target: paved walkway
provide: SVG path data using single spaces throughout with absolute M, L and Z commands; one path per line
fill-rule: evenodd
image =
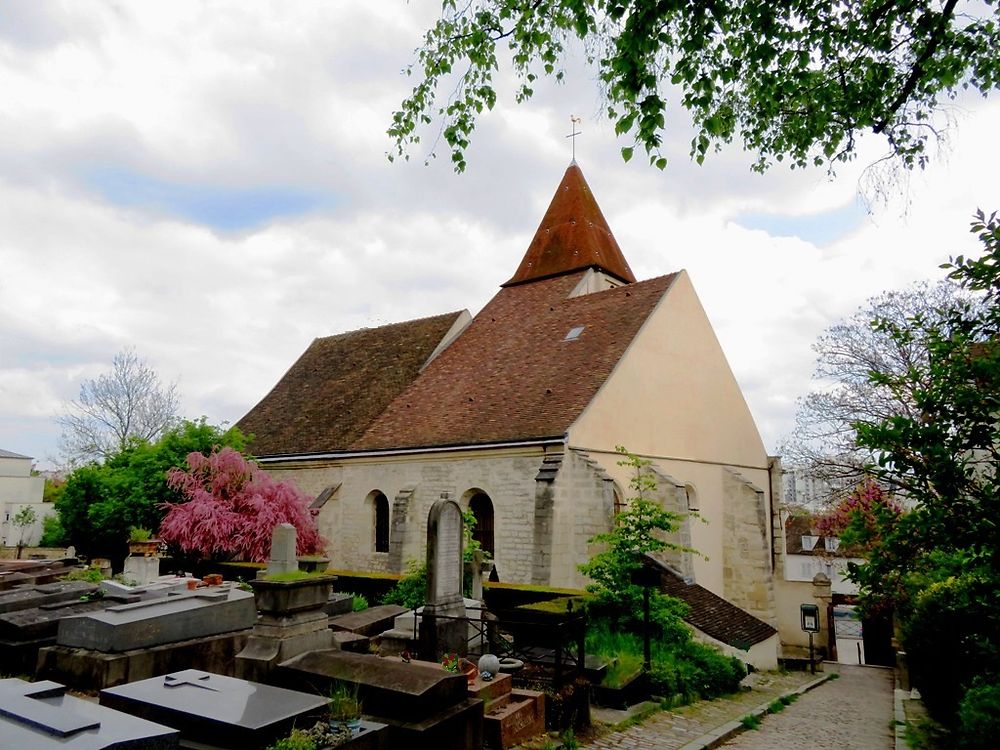
M 839 665 L 832 667 L 842 675 L 805 694 L 783 711 L 763 718 L 759 730 L 744 732 L 721 746 L 733 750 L 791 750 L 801 748 L 816 750 L 890 750 L 894 743 L 893 708 L 893 679 L 892 670 L 860 666 Z
M 889 750 L 892 746 L 893 695 L 891 670 L 828 664 L 826 670 L 840 672 L 841 678 L 828 681 L 806 693 L 782 712 L 764 717 L 759 730 L 746 731 L 729 741 L 724 747 L 742 750 L 827 750 Z M 641 723 L 620 731 L 606 733 L 581 745 L 589 750 L 677 750 L 768 703 L 784 693 L 798 688 L 814 679 L 812 675 L 794 672 L 786 674 L 764 675 L 760 685 L 751 691 L 727 698 L 702 702 L 670 711 L 657 712 Z

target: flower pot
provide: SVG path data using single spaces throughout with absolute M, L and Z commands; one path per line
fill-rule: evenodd
M 161 543 L 160 539 L 151 539 L 140 541 L 129 541 L 128 544 L 130 555 L 141 557 L 156 557 Z

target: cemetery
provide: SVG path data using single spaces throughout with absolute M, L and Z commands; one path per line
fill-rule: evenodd
M 160 575 L 160 552 L 140 553 L 144 581 L 93 580 L 93 571 L 70 560 L 0 563 L 0 579 L 12 581 L 0 594 L 0 645 L 4 662 L 23 676 L 0 681 L 0 745 L 45 748 L 227 748 L 237 749 L 438 747 L 444 750 L 514 747 L 550 731 L 580 730 L 589 725 L 591 697 L 610 705 L 623 701 L 624 691 L 600 687 L 619 658 L 616 654 L 588 655 L 593 635 L 587 624 L 585 597 L 564 597 L 516 606 L 512 600 L 493 610 L 485 604 L 483 577 L 491 567 L 471 538 L 458 503 L 444 496 L 432 506 L 427 522 L 426 579 L 422 606 L 379 604 L 353 610 L 353 595 L 333 591 L 338 579 L 313 557 L 299 561 L 296 527 L 286 522 L 273 527 L 267 563 L 247 582 L 224 581 L 221 575 Z M 645 700 L 655 682 L 639 669 L 625 703 Z

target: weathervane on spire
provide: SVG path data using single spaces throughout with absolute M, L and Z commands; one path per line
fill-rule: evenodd
M 571 114 L 572 133 L 564 137 L 572 139 L 572 163 L 575 164 L 575 138 L 583 131 L 577 131 L 577 125 L 582 122 L 582 118 L 572 115 Z

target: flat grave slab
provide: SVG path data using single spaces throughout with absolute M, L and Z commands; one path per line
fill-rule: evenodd
M 46 750 L 58 748 L 64 750 L 172 750 L 178 747 L 179 734 L 176 730 L 67 695 L 65 686 L 52 682 L 30 683 L 20 679 L 0 679 L 0 747 L 7 749 Z
M 200 743 L 233 750 L 259 750 L 288 734 L 293 726 L 306 726 L 327 715 L 328 698 L 196 670 L 185 670 L 164 676 L 135 682 L 101 691 L 100 704 L 179 729 L 183 742 Z
M 274 673 L 274 683 L 288 686 L 306 686 L 314 692 L 326 694 L 338 683 L 356 685 L 364 713 L 381 717 L 389 716 L 408 721 L 418 721 L 433 715 L 447 707 L 460 703 L 466 699 L 467 681 L 464 676 L 448 672 L 434 663 L 410 663 L 336 650 L 324 650 L 306 653 L 282 663 Z
M 111 604 L 122 604 L 122 600 L 110 600 L 106 598 L 86 601 L 76 600 L 46 604 L 28 609 L 18 610 L 0 615 L 0 639 L 12 641 L 46 639 L 54 639 L 61 620 L 69 616 L 87 613 L 103 609 Z
M 76 600 L 97 588 L 95 584 L 82 581 L 67 581 L 36 585 L 21 585 L 5 591 L 0 591 L 0 614 L 25 609 L 35 608 L 45 604 Z
M 392 627 L 396 617 L 410 611 L 406 608 L 398 605 L 375 605 L 359 612 L 352 612 L 330 618 L 330 628 L 336 631 L 347 631 L 370 637 L 376 636 Z
M 228 585 L 113 606 L 78 617 L 66 618 L 59 623 L 57 645 L 113 653 L 152 647 L 174 642 L 247 629 L 253 627 L 257 617 L 253 594 Z

